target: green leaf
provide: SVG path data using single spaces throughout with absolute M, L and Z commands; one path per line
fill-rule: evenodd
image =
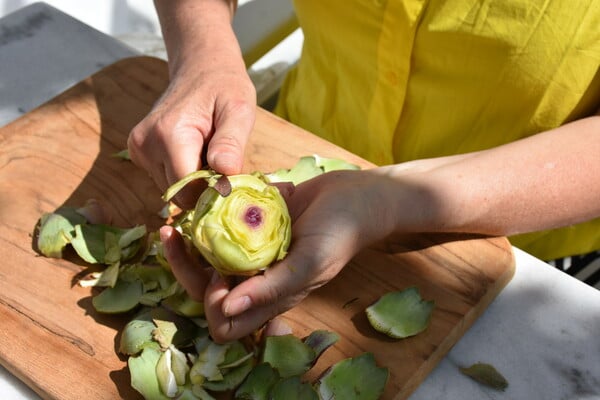
M 383 296 L 375 303 L 367 308 L 366 312 L 369 322 L 376 330 L 385 334 L 393 338 L 400 339 L 415 335 L 425 330 L 429 324 L 434 305 L 434 301 L 424 301 L 421 297 L 417 288 L 413 287 L 399 291 L 387 293 Z
M 285 378 L 296 375 L 300 375 L 309 370 L 317 356 L 315 350 L 298 338 L 290 334 L 279 336 L 270 336 L 266 338 L 261 362 L 267 362 L 278 371 L 281 377 Z
M 320 157 L 316 155 L 302 157 L 291 169 L 280 169 L 272 173 L 265 175 L 268 180 L 273 183 L 278 182 L 291 182 L 296 185 L 313 178 L 324 173 L 336 170 L 357 170 L 361 168 L 356 165 L 352 164 L 340 159 Z
M 87 224 L 75 226 L 75 237 L 71 240 L 71 244 L 79 256 L 87 262 L 95 264 L 110 264 L 119 260 L 124 261 L 136 254 L 140 246 L 140 240 L 145 234 L 146 230 L 145 226 L 137 226 L 133 228 L 119 228 L 103 224 Z
M 268 363 L 262 363 L 254 367 L 244 381 L 235 392 L 235 399 L 246 400 L 269 400 L 269 394 L 272 388 L 280 379 L 279 373 Z
M 275 400 L 319 400 L 319 395 L 310 384 L 301 382 L 299 375 L 287 378 L 283 379 L 276 383 L 273 387 L 270 394 L 270 399 Z
M 497 390 L 504 391 L 508 386 L 508 382 L 503 375 L 498 372 L 492 365 L 484 363 L 476 363 L 468 367 L 460 367 L 461 372 L 480 383 Z
M 98 312 L 112 314 L 126 312 L 131 310 L 139 304 L 139 300 L 143 293 L 141 281 L 134 281 L 130 282 L 121 280 L 118 280 L 114 287 L 105 289 L 91 300 L 93 305 Z
M 164 395 L 160 388 L 156 373 L 156 366 L 162 353 L 157 346 L 148 346 L 143 349 L 142 353 L 138 356 L 131 356 L 128 360 L 128 366 L 131 376 L 131 386 L 141 394 L 145 399 L 160 400 L 168 400 L 169 398 Z
M 337 363 L 328 370 L 318 381 L 318 391 L 322 399 L 339 400 L 372 400 L 379 399 L 383 392 L 388 378 L 388 370 L 377 366 L 373 354 L 369 353 L 365 353 L 357 357 L 346 359 Z
M 219 176 L 214 171 L 206 170 L 198 170 L 187 175 L 169 187 L 162 196 L 163 200 L 167 202 L 171 200 L 177 193 L 183 189 L 186 185 L 195 180 L 202 179 L 207 179 L 214 178 Z
M 119 352 L 123 354 L 133 355 L 137 354 L 150 344 L 155 344 L 153 337 L 153 332 L 156 327 L 150 315 L 150 311 L 146 311 L 140 314 L 126 324 L 121 334 L 119 342 Z
M 335 158 L 329 158 L 321 157 L 317 155 L 312 155 L 315 159 L 315 164 L 321 168 L 325 173 L 332 171 L 341 170 L 359 170 L 360 168 L 359 166 L 349 163 L 344 160 Z
M 112 154 L 112 157 L 117 158 L 123 160 L 129 161 L 131 160 L 128 149 L 125 149 L 118 152 Z
M 177 328 L 174 322 L 170 321 L 166 321 L 155 319 L 154 324 L 156 325 L 156 329 L 152 331 L 153 339 L 158 342 L 162 349 L 166 349 L 170 347 L 173 342 L 173 338 L 177 332 Z
M 304 343 L 311 347 L 315 352 L 316 356 L 314 362 L 325 351 L 330 347 L 334 345 L 339 339 L 339 335 L 336 333 L 324 330 L 316 330 L 311 333 L 308 337 L 304 339 Z
M 75 230 L 75 226 L 86 223 L 85 217 L 80 214 L 73 207 L 61 207 L 54 212 L 43 214 L 40 220 L 38 228 L 38 235 L 37 244 L 38 248 L 43 255 L 47 257 L 58 258 L 62 258 L 62 252 L 66 246 L 71 242 Z

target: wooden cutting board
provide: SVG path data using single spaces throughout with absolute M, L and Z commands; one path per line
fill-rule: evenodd
M 130 387 L 126 361 L 117 354 L 118 334 L 130 316 L 109 316 L 96 313 L 91 304 L 90 291 L 75 284 L 88 267 L 76 259 L 62 260 L 43 258 L 36 253 L 32 234 L 40 216 L 63 205 L 79 206 L 92 197 L 103 203 L 113 215 L 113 224 L 126 227 L 145 223 L 151 231 L 157 229 L 163 221 L 156 215 L 163 205 L 159 193 L 146 173 L 130 163 L 111 156 L 126 147 L 127 133 L 148 111 L 167 85 L 167 66 L 162 60 L 141 57 L 124 60 L 101 71 L 16 121 L 0 129 L 0 317 L 0 363 L 46 399 L 134 399 L 140 396 Z M 368 352 L 373 352 L 378 363 L 391 371 L 384 398 L 405 399 L 429 373 L 510 280 L 515 269 L 510 245 L 505 238 L 486 238 L 462 235 L 410 235 L 390 239 L 362 252 L 330 283 L 310 296 L 286 316 L 296 335 L 302 337 L 317 329 L 336 331 L 342 339 L 327 351 L 311 373 L 311 378 L 338 360 Z M 254 133 L 248 148 L 245 169 L 268 171 L 291 166 L 302 156 L 313 154 L 342 158 L 368 168 L 371 164 L 264 111 L 259 109 Z M 413 338 L 395 341 L 375 332 L 368 324 L 363 309 L 385 293 L 415 285 L 419 288 L 423 297 L 437 302 L 429 329 Z

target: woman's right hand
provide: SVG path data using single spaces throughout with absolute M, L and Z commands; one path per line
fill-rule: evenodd
M 194 4 L 181 1 L 174 3 L 157 3 L 169 56 L 169 67 L 171 78 L 168 88 L 149 113 L 130 133 L 128 147 L 133 162 L 147 171 L 163 192 L 171 185 L 187 174 L 204 167 L 204 163 L 218 172 L 229 175 L 241 172 L 245 146 L 254 124 L 256 105 L 256 95 L 254 87 L 246 71 L 239 47 L 230 24 L 230 11 L 222 2 L 200 1 Z M 200 184 L 190 184 L 173 199 L 181 208 L 188 209 L 193 207 L 202 189 Z M 195 12 L 203 15 L 197 19 L 193 18 Z

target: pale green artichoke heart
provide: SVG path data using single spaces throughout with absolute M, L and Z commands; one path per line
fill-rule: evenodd
M 215 189 L 209 188 L 203 192 L 197 203 L 192 224 L 192 237 L 194 244 L 211 265 L 223 275 L 252 275 L 264 269 L 274 262 L 285 257 L 291 238 L 291 222 L 285 201 L 276 187 L 269 185 L 258 175 L 243 175 L 228 176 L 232 189 L 229 195 L 221 197 Z

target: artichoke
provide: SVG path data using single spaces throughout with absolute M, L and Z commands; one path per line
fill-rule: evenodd
M 206 171 L 199 171 L 175 184 L 180 188 L 195 177 L 206 178 L 210 185 L 201 195 L 194 209 L 189 234 L 194 245 L 211 265 L 222 275 L 253 275 L 266 268 L 275 261 L 284 259 L 291 240 L 291 219 L 285 202 L 277 187 L 268 184 L 266 178 L 261 174 L 240 174 L 225 178 L 228 182 L 224 184 L 223 177 Z M 176 189 L 169 189 L 165 195 L 166 200 L 176 193 Z

